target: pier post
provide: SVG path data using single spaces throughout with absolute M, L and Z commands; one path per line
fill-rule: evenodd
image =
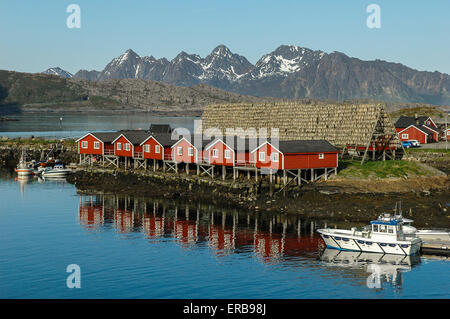
M 197 165 L 197 176 L 201 175 L 200 174 L 200 167 L 198 163 Z
M 250 180 L 250 172 L 248 169 L 247 174 L 247 179 Z
M 255 181 L 258 181 L 258 168 L 255 168 Z
M 328 171 L 326 167 L 325 169 L 325 178 L 326 182 L 328 178 Z
M 283 182 L 285 186 L 287 182 L 287 179 L 286 170 L 283 170 Z
M 236 170 L 233 166 L 233 180 L 237 179 L 236 178 Z
M 298 169 L 298 173 L 297 182 L 298 185 L 301 185 L 301 181 L 302 183 L 301 178 L 301 169 Z
M 311 169 L 311 181 L 314 181 L 314 169 Z
M 222 179 L 225 180 L 226 176 L 226 166 L 224 165 L 222 165 Z
M 189 175 L 189 163 L 187 163 L 185 164 L 186 170 L 186 174 Z
M 272 183 L 273 176 L 272 173 L 272 169 L 270 169 L 269 176 L 269 180 L 271 185 Z
M 157 160 L 153 159 L 153 172 L 157 171 L 156 170 L 156 161 Z

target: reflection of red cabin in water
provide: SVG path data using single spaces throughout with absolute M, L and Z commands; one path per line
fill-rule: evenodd
M 174 237 L 175 237 L 183 243 L 195 243 L 197 240 L 198 235 L 197 231 L 198 231 L 196 223 L 194 221 L 184 220 L 176 220 L 173 225 L 173 227 Z
M 87 227 L 88 228 L 94 228 L 103 224 L 104 218 L 103 207 L 100 205 L 81 205 L 80 203 L 79 210 L 79 220 L 80 224 Z
M 114 217 L 115 225 L 116 228 L 119 232 L 124 233 L 131 232 L 134 225 L 134 216 L 133 212 L 126 210 L 120 210 L 116 209 L 114 213 Z
M 294 236 L 286 236 L 283 238 L 282 234 L 276 233 L 264 233 L 260 232 L 256 234 L 254 243 L 255 251 L 264 258 L 279 258 L 283 256 L 298 256 L 303 255 L 304 252 L 313 252 L 317 251 L 318 245 L 320 240 L 318 236 L 313 236 L 309 237 L 305 236 L 300 237 Z
M 164 218 L 160 217 L 156 217 L 152 215 L 144 215 L 143 217 L 142 226 L 144 233 L 149 237 L 160 237 L 164 235 Z
M 220 226 L 210 225 L 209 230 L 209 234 L 208 238 L 209 242 L 209 246 L 217 250 L 230 250 L 235 248 L 235 238 L 232 229 L 224 229 Z

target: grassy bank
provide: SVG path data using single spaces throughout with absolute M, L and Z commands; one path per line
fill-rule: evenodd
M 0 146 L 9 147 L 27 147 L 27 146 L 35 148 L 49 148 L 52 144 L 56 144 L 61 143 L 61 140 L 57 139 L 30 138 L 20 138 L 4 139 L 0 138 Z M 64 146 L 71 148 L 76 146 L 75 139 L 63 139 Z
M 343 160 L 341 163 L 341 169 L 338 175 L 341 178 L 346 178 L 350 179 L 354 178 L 361 179 L 372 179 L 395 178 L 402 178 L 422 176 L 432 176 L 439 175 L 436 169 L 415 161 L 398 160 L 380 161 L 368 161 L 362 164 L 358 161 Z

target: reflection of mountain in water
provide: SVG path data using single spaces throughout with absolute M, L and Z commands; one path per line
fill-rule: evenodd
M 209 205 L 198 205 L 194 207 L 187 205 L 179 206 L 172 204 L 129 197 L 109 196 L 80 196 L 79 217 L 80 224 L 90 230 L 113 227 L 117 232 L 125 234 L 135 232 L 142 232 L 146 237 L 151 239 L 164 237 L 173 239 L 185 248 L 194 248 L 198 245 L 205 243 L 216 252 L 217 256 L 223 256 L 228 254 L 252 251 L 265 262 L 274 262 L 278 260 L 300 256 L 315 256 L 320 239 L 313 231 L 320 226 L 313 221 L 300 220 L 297 216 L 244 213 L 228 210 L 219 210 Z

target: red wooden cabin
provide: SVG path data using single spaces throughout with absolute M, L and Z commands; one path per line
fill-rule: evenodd
M 338 165 L 338 158 L 339 150 L 327 141 L 323 140 L 314 140 L 302 141 L 278 141 L 278 147 L 274 146 L 275 141 L 268 141 L 262 144 L 252 151 L 249 160 L 255 162 L 256 168 L 279 169 L 297 169 L 336 168 Z
M 144 131 L 136 130 L 138 131 L 126 131 L 118 132 L 120 135 L 113 141 L 114 149 L 114 154 L 117 156 L 136 158 L 142 159 L 144 158 L 142 142 L 150 137 L 150 134 Z
M 115 138 L 117 137 L 118 133 L 114 132 L 108 132 L 104 133 L 89 133 L 80 138 L 76 140 L 78 147 L 78 154 L 101 155 L 109 155 L 114 154 L 114 147 L 112 143 Z

